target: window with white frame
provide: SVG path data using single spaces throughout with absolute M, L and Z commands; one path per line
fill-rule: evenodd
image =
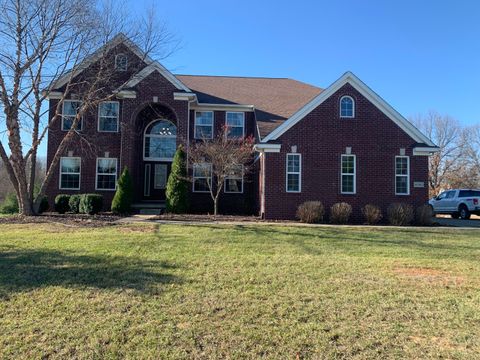
M 410 187 L 409 156 L 395 156 L 395 195 L 409 195 Z
M 229 175 L 225 178 L 224 187 L 224 192 L 227 193 L 242 193 L 243 191 L 243 185 L 244 169 L 243 165 L 237 165 L 233 167 Z
M 226 116 L 227 138 L 241 138 L 244 136 L 245 118 L 245 112 L 226 112 Z
M 117 54 L 115 58 L 115 70 L 120 71 L 126 71 L 128 67 L 128 59 L 126 55 L 124 54 Z
M 353 98 L 349 96 L 342 96 L 340 100 L 340 117 L 345 118 L 353 118 L 355 115 L 355 103 Z
M 118 132 L 119 118 L 119 102 L 113 101 L 106 101 L 99 104 L 98 130 L 100 132 Z
M 214 113 L 211 111 L 195 111 L 195 122 L 194 135 L 195 139 L 213 139 L 213 128 L 214 116 L 213 118 Z
M 301 192 L 301 155 L 296 153 L 291 154 L 287 154 L 286 163 L 286 192 Z
M 147 126 L 145 130 L 144 141 L 144 160 L 161 161 L 172 161 L 176 150 L 177 127 L 170 120 L 163 119 L 154 121 Z
M 96 171 L 96 190 L 116 190 L 117 174 L 117 158 L 97 158 Z
M 209 163 L 203 163 L 199 164 L 194 164 L 193 169 L 193 192 L 210 192 L 209 183 L 211 184 L 212 172 L 212 165 Z
M 60 160 L 60 181 L 59 188 L 66 190 L 79 190 L 80 188 L 81 162 L 81 158 L 77 157 L 62 157 Z
M 62 110 L 62 130 L 67 131 L 71 129 L 81 105 L 81 101 L 75 100 L 64 100 Z M 76 130 L 82 130 L 82 119 L 80 119 L 77 125 Z
M 356 159 L 355 155 L 341 155 L 341 194 L 356 194 Z

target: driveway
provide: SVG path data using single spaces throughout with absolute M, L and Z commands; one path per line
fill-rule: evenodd
M 454 219 L 449 216 L 445 215 L 437 215 L 435 221 L 442 225 L 446 226 L 461 227 L 467 227 L 480 228 L 480 217 L 478 216 L 472 215 L 470 220 L 468 220 Z

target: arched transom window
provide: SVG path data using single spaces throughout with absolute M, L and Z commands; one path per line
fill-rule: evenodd
M 144 160 L 165 161 L 172 161 L 176 150 L 176 144 L 177 128 L 170 120 L 155 120 L 146 127 L 144 138 Z
M 340 100 L 340 117 L 345 118 L 353 118 L 355 115 L 355 103 L 352 97 L 348 96 L 343 96 Z

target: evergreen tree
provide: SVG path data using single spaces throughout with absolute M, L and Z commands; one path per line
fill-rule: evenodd
M 129 173 L 128 168 L 125 167 L 118 181 L 117 188 L 116 192 L 112 201 L 111 211 L 117 214 L 126 214 L 130 213 L 131 209 L 131 205 L 133 201 L 133 192 L 134 192 L 132 179 Z
M 174 157 L 170 174 L 168 180 L 166 190 L 166 208 L 167 212 L 176 213 L 183 213 L 187 212 L 189 204 L 188 203 L 188 186 L 186 162 L 186 155 L 182 145 L 180 145 L 177 150 Z

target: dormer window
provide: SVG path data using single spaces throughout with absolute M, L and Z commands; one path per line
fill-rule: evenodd
M 117 54 L 115 58 L 115 70 L 120 71 L 126 71 L 128 66 L 128 60 L 126 55 L 124 54 Z
M 355 104 L 353 98 L 349 96 L 342 96 L 340 100 L 340 117 L 343 118 L 353 118 L 355 115 Z

